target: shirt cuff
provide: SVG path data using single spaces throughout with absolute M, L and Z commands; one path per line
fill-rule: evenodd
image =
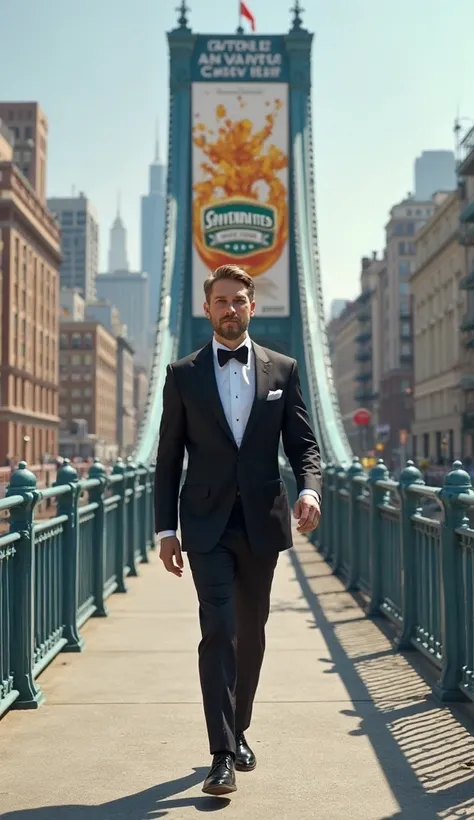
M 176 536 L 176 531 L 172 530 L 168 530 L 166 531 L 162 531 L 157 534 L 157 540 L 161 541 L 163 539 L 167 537 L 172 537 Z
M 318 502 L 319 505 L 321 505 L 321 498 L 320 494 L 315 491 L 311 489 L 303 489 L 299 494 L 298 498 L 301 498 L 301 496 L 306 495 L 310 495 L 314 497 L 315 497 Z

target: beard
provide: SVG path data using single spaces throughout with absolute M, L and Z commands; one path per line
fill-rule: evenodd
M 211 322 L 213 329 L 220 337 L 230 341 L 234 341 L 240 338 L 247 330 L 249 324 L 248 320 L 237 317 L 224 317 L 223 319 L 217 320 L 211 320 Z M 232 322 L 228 321 L 232 318 Z

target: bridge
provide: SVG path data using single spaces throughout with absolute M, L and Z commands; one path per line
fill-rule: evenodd
M 312 34 L 305 30 L 297 1 L 289 33 L 279 36 L 193 34 L 183 3 L 176 28 L 168 34 L 170 57 L 170 113 L 166 226 L 160 304 L 147 407 L 134 458 L 107 469 L 97 461 L 80 474 L 68 461 L 46 484 L 23 462 L 12 475 L 0 504 L 0 809 L 5 820 L 140 820 L 154 817 L 187 818 L 200 811 L 229 810 L 231 817 L 313 820 L 474 817 L 474 634 L 473 601 L 474 495 L 469 477 L 456 462 L 440 491 L 426 486 L 415 466 L 409 463 L 395 483 L 381 461 L 367 474 L 351 451 L 343 427 L 333 383 L 325 327 L 318 251 L 312 149 L 311 71 Z M 197 607 L 188 571 L 179 582 L 162 572 L 154 544 L 153 473 L 166 364 L 208 341 L 209 326 L 201 311 L 204 272 L 229 258 L 242 264 L 255 278 L 258 312 L 251 325 L 254 340 L 299 359 L 303 390 L 325 463 L 322 524 L 312 540 L 295 534 L 295 549 L 283 555 L 276 571 L 266 657 L 251 739 L 260 758 L 256 773 L 240 777 L 236 799 L 212 800 L 199 792 L 208 764 L 196 663 Z M 295 495 L 293 477 L 282 452 L 281 469 L 291 497 Z

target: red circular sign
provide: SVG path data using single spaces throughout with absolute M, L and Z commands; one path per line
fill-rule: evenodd
M 370 411 L 364 408 L 360 408 L 354 412 L 353 417 L 353 421 L 356 425 L 361 426 L 365 426 L 369 425 L 372 417 L 372 415 Z

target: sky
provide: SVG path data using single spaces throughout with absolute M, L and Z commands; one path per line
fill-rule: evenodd
M 308 0 L 303 17 L 305 27 L 315 33 L 312 57 L 314 147 L 318 225 L 325 305 L 335 298 L 352 298 L 358 294 L 361 257 L 384 247 L 384 228 L 390 207 L 413 189 L 413 162 L 423 149 L 454 149 L 453 123 L 459 111 L 467 128 L 474 119 L 474 85 L 472 65 L 472 39 L 474 7 L 472 0 L 326 0 Z M 116 213 L 117 193 L 121 193 L 121 211 L 128 230 L 129 259 L 133 270 L 140 266 L 140 196 L 147 191 L 148 165 L 153 159 L 156 121 L 158 125 L 163 160 L 167 143 L 168 113 L 168 56 L 166 32 L 176 26 L 178 0 L 83 0 L 73 3 L 62 0 L 0 0 L 1 51 L 0 56 L 0 101 L 38 100 L 49 119 L 48 196 L 68 196 L 82 190 L 92 200 L 100 219 L 101 269 L 106 270 L 110 226 Z M 190 25 L 196 33 L 234 33 L 237 25 L 238 1 L 188 0 Z M 246 0 L 256 19 L 258 34 L 286 33 L 290 24 L 289 0 Z

